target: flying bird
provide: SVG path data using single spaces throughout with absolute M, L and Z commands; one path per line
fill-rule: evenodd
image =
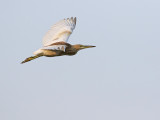
M 27 58 L 23 61 L 20 63 L 25 63 L 34 59 L 38 58 L 42 56 L 51 57 L 67 55 L 72 56 L 70 55 L 75 55 L 78 51 L 87 48 L 91 48 L 96 46 L 88 45 L 82 45 L 80 44 L 72 45 L 68 43 L 67 44 L 68 39 L 72 33 L 75 28 L 76 24 L 76 16 L 75 18 L 71 17 L 71 18 L 64 19 L 60 21 L 53 25 L 50 29 L 46 34 L 43 39 L 43 47 L 34 52 L 34 56 L 29 57 Z

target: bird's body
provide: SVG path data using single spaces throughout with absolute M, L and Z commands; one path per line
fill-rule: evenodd
M 78 48 L 77 50 L 76 47 L 78 45 L 72 45 L 68 43 L 62 42 L 58 42 L 55 44 L 51 45 L 51 47 L 55 45 L 65 45 L 66 46 L 65 50 L 60 50 L 60 48 L 57 48 L 57 50 L 47 49 L 43 49 L 43 48 L 38 50 L 33 53 L 36 55 L 40 55 L 48 57 L 52 57 L 66 55 L 74 55 L 78 52 Z
M 70 35 L 73 31 L 75 27 L 76 23 L 76 18 L 71 17 L 70 19 L 68 18 L 60 21 L 51 27 L 51 28 L 44 37 L 43 40 L 43 47 L 36 51 L 34 53 L 35 56 L 31 56 L 31 57 L 25 59 L 25 60 L 21 62 L 24 63 L 37 58 L 42 56 L 51 57 L 67 55 L 75 55 L 79 50 L 87 48 L 96 47 L 94 46 L 82 45 L 78 44 L 76 45 L 72 45 L 68 43 L 67 42 L 68 39 Z

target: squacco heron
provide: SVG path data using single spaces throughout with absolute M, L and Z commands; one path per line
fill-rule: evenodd
M 64 19 L 60 21 L 53 25 L 49 31 L 46 34 L 43 39 L 43 47 L 34 52 L 34 56 L 29 57 L 27 58 L 23 61 L 20 63 L 25 63 L 32 60 L 42 56 L 51 57 L 67 55 L 75 55 L 78 51 L 87 48 L 91 48 L 96 46 L 88 45 L 82 45 L 80 44 L 72 45 L 68 43 L 67 42 L 69 37 L 75 28 L 76 24 L 76 16 L 75 18 L 71 17 L 71 18 Z

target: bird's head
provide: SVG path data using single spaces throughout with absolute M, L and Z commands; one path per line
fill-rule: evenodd
M 90 45 L 86 45 L 76 44 L 78 45 L 74 45 L 74 48 L 78 50 L 89 48 L 95 47 L 97 46 Z

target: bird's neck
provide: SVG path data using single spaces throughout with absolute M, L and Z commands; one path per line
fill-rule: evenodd
M 65 51 L 66 55 L 75 55 L 78 51 L 74 45 L 73 45 L 69 47 L 67 47 Z

